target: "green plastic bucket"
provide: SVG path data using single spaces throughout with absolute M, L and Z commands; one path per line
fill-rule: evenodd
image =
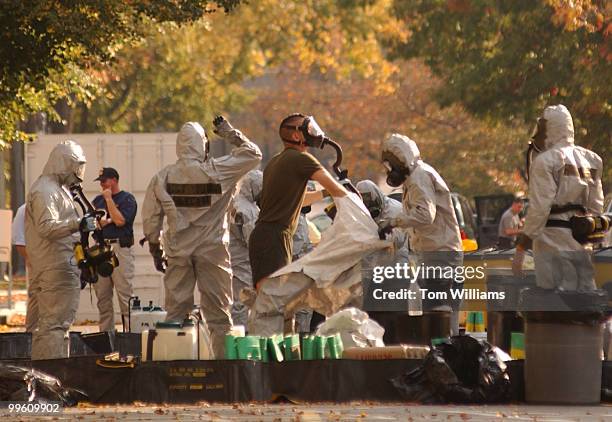
M 335 335 L 327 337 L 326 343 L 327 349 L 327 357 L 331 359 L 341 359 L 343 352 L 343 346 L 341 337 L 339 333 L 336 333 Z
M 285 360 L 289 361 L 296 360 L 301 360 L 300 345 L 300 341 L 298 333 L 293 335 L 289 335 L 284 338 L 284 354 Z
M 316 356 L 315 357 L 314 341 L 314 337 L 312 336 L 304 336 L 302 339 L 302 359 L 305 360 L 314 360 Z
M 260 344 L 261 360 L 264 362 L 269 362 L 268 345 L 268 338 L 264 337 L 260 337 Z
M 440 337 L 438 338 L 432 338 L 431 341 L 431 345 L 434 346 L 444 343 L 449 339 L 446 337 Z
M 282 336 L 273 336 L 268 338 L 267 339 L 267 348 L 270 359 L 270 361 L 282 362 L 284 359 L 283 353 L 281 345 L 283 341 Z
M 238 359 L 237 343 L 236 340 L 238 338 L 230 334 L 225 335 L 225 349 L 224 353 L 225 359 L 231 360 L 235 360 Z
M 325 359 L 326 341 L 326 337 L 322 336 L 315 336 L 314 339 L 313 343 L 314 353 L 314 359 Z
M 245 337 L 239 337 L 237 340 L 238 358 L 248 360 L 261 360 L 260 336 L 247 336 Z

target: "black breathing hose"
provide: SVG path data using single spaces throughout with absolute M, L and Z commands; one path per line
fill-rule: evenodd
M 348 169 L 342 169 L 341 166 L 343 159 L 343 152 L 341 147 L 339 144 L 327 137 L 324 137 L 320 147 L 322 149 L 327 145 L 331 146 L 335 150 L 336 154 L 336 159 L 332 167 L 339 180 L 340 181 L 347 180 L 344 186 L 351 191 L 361 197 L 358 191 L 352 183 L 348 179 Z

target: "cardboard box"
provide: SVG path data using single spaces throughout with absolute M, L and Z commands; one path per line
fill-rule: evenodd
M 355 347 L 345 349 L 343 353 L 343 359 L 368 360 L 404 359 L 423 359 L 430 349 L 428 346 L 414 345 L 394 345 L 392 346 L 363 348 Z

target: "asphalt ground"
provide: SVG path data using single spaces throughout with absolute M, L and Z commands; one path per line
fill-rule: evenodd
M 152 406 L 140 403 L 118 406 L 96 406 L 80 403 L 78 407 L 62 409 L 57 414 L 10 413 L 4 408 L 0 413 L 0 418 L 7 420 L 34 421 L 46 420 L 65 421 L 192 421 L 268 421 L 272 422 L 297 421 L 453 421 L 495 421 L 499 420 L 556 422 L 567 421 L 612 421 L 612 406 L 535 406 L 525 405 L 465 406 L 443 405 L 429 406 L 406 404 L 392 404 L 362 403 L 342 404 L 249 404 L 219 405 L 204 403 L 193 405 Z

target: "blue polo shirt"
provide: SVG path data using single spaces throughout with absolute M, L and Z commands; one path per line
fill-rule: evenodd
M 137 210 L 137 203 L 134 196 L 130 193 L 125 191 L 121 191 L 111 196 L 112 198 L 125 220 L 125 225 L 121 227 L 117 227 L 114 223 L 110 223 L 103 228 L 103 234 L 105 239 L 121 238 L 126 237 L 133 237 L 133 225 Z M 92 203 L 96 209 L 104 209 L 108 212 L 105 200 L 101 194 L 95 197 Z M 106 216 L 110 219 L 110 214 Z

